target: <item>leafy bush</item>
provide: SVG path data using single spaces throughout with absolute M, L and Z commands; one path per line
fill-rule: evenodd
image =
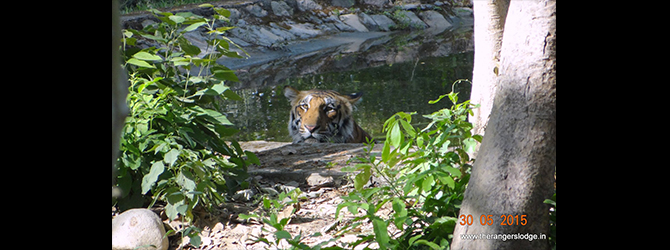
M 481 142 L 483 136 L 471 134 L 473 125 L 467 121 L 467 116 L 475 106 L 468 101 L 459 104 L 457 93 L 451 92 L 430 103 L 435 104 L 446 96 L 452 102 L 452 106 L 423 117 L 431 119 L 431 123 L 420 131 L 411 125 L 413 113 L 400 112 L 388 119 L 384 125 L 384 130 L 387 134 L 380 160 L 371 155 L 367 158 L 363 158 L 363 164 L 359 164 L 354 168 L 361 171 L 354 177 L 354 191 L 343 197 L 345 202 L 339 205 L 336 212 L 338 216 L 341 209 L 346 208 L 357 217 L 344 231 L 357 227 L 363 221 L 372 221 L 374 235 L 359 235 L 360 239 L 353 243 L 353 247 L 366 242 L 376 241 L 382 249 L 393 249 L 424 248 L 441 249 L 448 248 L 453 237 L 453 233 L 465 189 L 469 180 L 472 160 L 468 154 L 474 151 L 477 142 Z M 394 212 L 391 218 L 383 218 L 376 213 L 389 202 Z M 365 187 L 373 173 L 383 179 L 383 183 L 377 187 Z M 387 228 L 391 222 L 399 231 L 398 235 L 389 235 Z M 369 153 L 374 145 L 369 145 Z M 360 215 L 359 210 L 366 211 Z
M 224 115 L 212 108 L 220 109 L 214 101 L 216 97 L 241 100 L 239 96 L 230 90 L 225 82 L 238 80 L 233 71 L 215 62 L 221 56 L 242 57 L 229 49 L 231 41 L 221 34 L 232 27 L 215 27 L 230 16 L 230 11 L 220 8 L 212 8 L 217 13 L 210 19 L 188 12 L 175 13 L 151 11 L 161 22 L 146 27 L 142 30 L 125 30 L 122 51 L 130 83 L 128 101 L 131 116 L 127 118 L 123 132 L 120 156 L 118 160 L 118 187 L 122 190 L 120 196 L 114 200 L 122 210 L 143 206 L 148 202 L 152 205 L 158 201 L 164 202 L 166 215 L 172 220 L 182 216 L 183 221 L 192 221 L 194 208 L 199 205 L 208 209 L 225 201 L 222 193 L 232 193 L 238 188 L 247 186 L 247 164 L 259 162 L 254 154 L 241 149 L 237 142 L 232 140 L 229 146 L 222 138 L 238 132 Z M 202 49 L 193 45 L 184 37 L 185 33 L 195 31 L 202 27 L 206 29 L 211 38 L 208 42 L 207 54 L 200 56 Z

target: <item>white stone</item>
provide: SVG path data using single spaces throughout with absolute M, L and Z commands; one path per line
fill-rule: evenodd
M 167 250 L 169 243 L 167 237 L 164 238 L 165 230 L 162 222 L 156 214 L 150 210 L 146 209 L 131 209 L 120 214 L 112 220 L 112 250 L 119 250 L 142 249 L 154 249 Z M 137 248 L 144 245 L 146 247 Z M 153 244 L 156 248 L 150 246 Z

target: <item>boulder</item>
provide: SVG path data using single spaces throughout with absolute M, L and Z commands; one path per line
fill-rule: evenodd
M 380 30 L 378 24 L 368 15 L 362 12 L 360 13 L 359 14 L 359 21 L 370 31 L 378 31 Z
M 360 3 L 365 5 L 369 5 L 377 7 L 382 7 L 387 4 L 390 4 L 390 1 L 388 0 L 359 0 Z
M 369 16 L 377 23 L 379 29 L 383 31 L 390 31 L 390 27 L 396 26 L 396 23 L 388 17 L 386 15 L 382 15 L 380 14 L 378 15 L 373 15 Z
M 404 10 L 399 12 L 401 13 L 398 16 L 401 18 L 398 21 L 409 26 L 410 28 L 415 29 L 424 29 L 428 26 L 412 12 L 410 11 Z
M 312 0 L 297 0 L 297 7 L 300 11 L 317 10 L 321 10 L 322 8 L 322 6 Z
M 314 28 L 314 25 L 310 23 L 295 23 L 292 21 L 286 21 L 285 24 L 289 26 L 288 32 L 302 39 L 306 39 L 314 37 L 322 34 L 322 31 Z
M 340 20 L 341 20 L 348 25 L 360 32 L 369 32 L 369 31 L 360 21 L 358 15 L 354 14 L 348 14 L 346 15 L 340 15 Z
M 166 232 L 161 219 L 153 211 L 146 209 L 130 209 L 120 214 L 112 220 L 112 250 L 119 250 L 142 249 L 154 249 L 167 250 L 169 244 L 168 239 L 164 236 Z
M 249 5 L 244 8 L 252 15 L 256 17 L 265 17 L 268 13 L 267 11 L 262 9 L 259 5 L 255 4 L 251 5 Z
M 425 11 L 420 13 L 419 14 L 421 18 L 430 28 L 428 29 L 431 31 L 435 34 L 438 34 L 451 27 L 453 25 L 447 21 L 444 17 L 443 15 L 436 11 L 430 10 L 429 11 Z
M 352 7 L 355 3 L 355 1 L 353 0 L 332 0 L 331 3 L 332 6 L 343 7 L 348 8 Z
M 272 1 L 271 4 L 272 9 L 274 14 L 278 16 L 292 16 L 294 10 L 289 5 L 282 1 Z
M 357 30 L 355 29 L 350 26 L 349 26 L 343 22 L 334 15 L 330 15 L 323 19 L 323 21 L 334 25 L 335 27 L 341 31 L 347 32 L 352 31 L 352 32 Z

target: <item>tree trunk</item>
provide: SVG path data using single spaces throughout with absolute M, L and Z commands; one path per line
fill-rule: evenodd
M 553 193 L 553 178 L 556 161 L 556 11 L 555 0 L 522 1 L 512 0 L 506 18 L 502 45 L 500 55 L 501 60 L 496 85 L 496 90 L 490 118 L 477 160 L 474 165 L 472 174 L 459 215 L 473 215 L 472 225 L 461 225 L 460 217 L 454 233 L 453 249 L 549 249 L 548 240 L 539 238 L 531 241 L 525 238 L 526 233 L 540 237 L 549 235 L 549 214 L 548 205 L 543 204 L 544 199 L 550 198 Z M 480 219 L 483 214 L 485 223 L 487 215 L 492 215 L 493 224 L 480 225 Z M 501 225 L 503 215 L 519 216 L 508 220 L 513 225 Z M 517 237 L 521 235 L 524 239 L 492 239 L 492 237 Z M 478 239 L 465 239 L 466 235 L 480 238 Z M 475 8 L 475 16 L 479 13 Z
M 474 134 L 485 135 L 485 131 L 493 104 L 494 97 L 496 92 L 496 82 L 499 71 L 500 55 L 502 44 L 504 27 L 510 2 L 510 0 L 495 0 L 491 1 L 473 1 L 473 8 L 475 12 L 475 62 L 473 73 L 473 84 L 471 98 L 472 103 L 482 105 L 478 108 L 473 110 L 474 114 L 470 119 L 474 126 Z M 476 158 L 477 149 L 471 158 Z
M 119 49 L 121 38 L 120 17 L 118 0 L 112 0 L 112 185 L 114 185 L 116 177 L 115 170 L 115 165 L 118 154 L 120 138 L 125 119 L 128 114 L 128 109 L 126 103 L 126 99 L 128 91 L 127 88 L 128 86 L 125 74 L 121 67 Z

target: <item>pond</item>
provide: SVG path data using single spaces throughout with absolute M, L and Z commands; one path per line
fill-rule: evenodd
M 443 94 L 451 92 L 452 83 L 459 79 L 472 79 L 472 73 L 474 56 L 472 34 L 472 27 L 462 27 L 433 35 L 429 31 L 386 33 L 381 35 L 367 34 L 368 38 L 355 46 L 353 50 L 351 45 L 330 47 L 303 54 L 286 56 L 257 65 L 236 68 L 240 82 L 232 88 L 245 100 L 238 101 L 221 100 L 219 104 L 223 112 L 236 126 L 240 131 L 234 138 L 241 141 L 260 140 L 290 142 L 287 126 L 290 109 L 289 101 L 283 94 L 283 86 L 290 85 L 300 90 L 319 89 L 331 89 L 343 94 L 363 92 L 363 99 L 358 105 L 353 115 L 358 124 L 379 141 L 385 137 L 382 128 L 385 121 L 397 112 L 419 112 L 413 119 L 413 124 L 422 127 L 427 125 L 427 120 L 421 116 L 449 106 L 446 99 L 433 105 L 427 103 Z M 461 82 L 454 87 L 461 100 L 469 100 L 471 87 L 469 82 Z

